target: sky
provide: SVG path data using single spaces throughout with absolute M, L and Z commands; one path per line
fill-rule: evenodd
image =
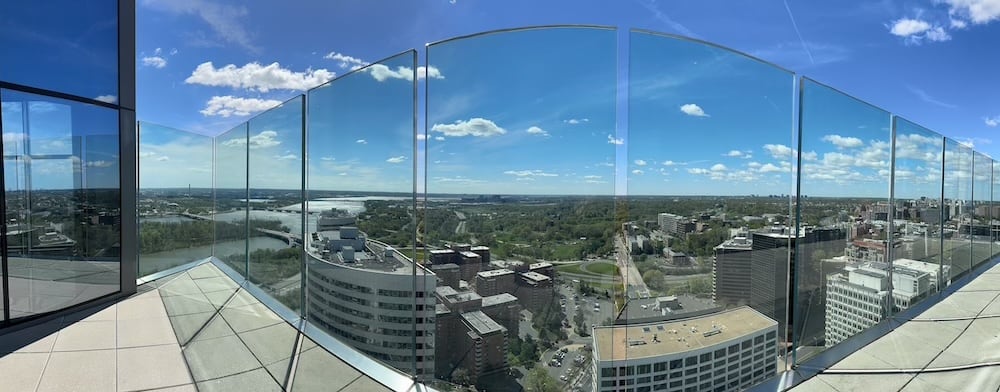
M 899 147 L 907 147 L 897 163 L 897 189 L 915 198 L 935 191 L 930 185 L 939 173 L 941 143 L 932 132 L 960 141 L 990 156 L 1000 156 L 1000 142 L 993 144 L 1000 120 L 1000 53 L 991 49 L 1000 37 L 1000 0 L 949 0 L 815 3 L 802 1 L 728 2 L 605 1 L 495 2 L 463 1 L 304 1 L 289 5 L 263 1 L 147 0 L 137 2 L 137 113 L 140 120 L 213 136 L 251 120 L 243 142 L 219 141 L 221 147 L 249 146 L 252 186 L 282 188 L 302 182 L 288 171 L 301 166 L 301 137 L 296 131 L 295 97 L 331 79 L 331 86 L 310 93 L 309 176 L 312 189 L 407 191 L 414 160 L 427 163 L 427 190 L 432 193 L 641 194 L 791 194 L 799 141 L 802 151 L 803 195 L 884 197 L 888 192 L 890 112 L 909 120 L 900 130 Z M 617 29 L 564 28 L 494 34 L 424 45 L 454 37 L 498 29 L 553 24 L 600 25 Z M 794 135 L 795 75 L 809 77 L 802 87 L 802 141 Z M 420 153 L 414 158 L 411 139 L 414 80 L 418 86 Z M 957 159 L 944 166 L 957 179 L 972 178 L 972 162 Z M 679 35 L 708 41 L 764 60 L 760 61 L 728 50 L 633 29 Z M 155 152 L 170 141 L 146 138 L 141 149 Z M 165 150 L 156 162 L 180 167 Z M 251 121 L 268 108 L 292 99 L 275 112 Z M 186 179 L 159 176 L 164 185 Z

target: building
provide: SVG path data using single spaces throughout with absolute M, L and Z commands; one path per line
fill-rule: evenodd
M 485 297 L 471 291 L 461 291 L 446 286 L 437 288 L 435 293 L 438 303 L 435 308 L 436 331 L 434 335 L 437 348 L 435 373 L 437 378 L 451 378 L 455 370 L 462 368 L 467 370 L 473 384 L 482 376 L 506 370 L 508 366 L 506 361 L 507 337 L 517 334 L 521 308 L 515 297 L 506 293 Z
M 529 271 L 539 273 L 543 275 L 547 276 L 552 279 L 555 279 L 556 271 L 554 265 L 548 262 L 540 262 L 536 263 L 529 264 Z
M 825 346 L 830 347 L 880 322 L 889 315 L 908 308 L 937 290 L 937 277 L 941 265 L 905 259 L 901 259 L 891 265 L 886 263 L 873 262 L 850 265 L 838 272 L 827 276 Z
M 695 224 L 687 218 L 678 215 L 667 213 L 659 213 L 657 219 L 660 229 L 666 233 L 673 236 L 681 236 L 695 230 Z
M 714 259 L 712 272 L 713 298 L 719 305 L 746 305 L 750 297 L 751 285 L 752 244 L 750 239 L 746 237 L 737 237 L 726 241 L 714 248 Z
M 774 375 L 777 371 L 778 345 L 778 323 L 751 308 L 745 306 L 707 315 L 664 322 L 595 327 L 592 336 L 594 349 L 592 359 L 593 391 L 606 392 L 626 390 L 679 391 L 742 390 Z
M 552 303 L 554 299 L 555 289 L 552 279 L 539 273 L 529 271 L 518 275 L 518 287 L 515 296 L 519 299 L 522 306 L 527 309 L 534 311 L 541 309 L 545 306 Z
M 859 263 L 862 262 L 876 262 L 883 263 L 887 260 L 888 252 L 885 240 L 878 240 L 866 238 L 860 238 L 852 241 L 845 249 L 845 254 L 851 262 Z
M 490 296 L 505 293 L 515 293 L 517 289 L 516 274 L 514 271 L 507 269 L 498 269 L 479 272 L 476 277 L 476 292 L 483 296 Z
M 461 359 L 461 366 L 468 369 L 472 383 L 476 383 L 480 377 L 500 372 L 505 372 L 508 368 L 507 358 L 508 342 L 508 330 L 481 311 L 465 312 L 461 316 L 462 323 L 467 328 L 466 337 L 455 342 Z
M 401 253 L 376 241 L 365 241 L 362 233 L 345 227 L 338 230 L 320 232 L 319 241 L 310 242 L 307 254 L 309 272 L 306 282 L 310 294 L 307 299 L 308 316 L 311 321 L 328 333 L 370 356 L 402 370 L 413 369 L 415 363 L 418 379 L 430 379 L 434 375 L 435 291 L 438 279 L 433 272 L 413 262 Z M 362 244 L 358 247 L 350 245 L 330 245 L 346 237 L 361 237 Z
M 445 264 L 433 264 L 430 266 L 432 271 L 438 276 L 440 282 L 444 286 L 448 286 L 458 289 L 460 286 L 460 279 L 461 281 L 460 269 L 457 264 L 449 263 Z

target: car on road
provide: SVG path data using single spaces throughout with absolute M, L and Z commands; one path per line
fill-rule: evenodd
M 565 381 L 569 380 L 568 379 L 567 375 L 564 374 L 560 376 L 560 380 Z

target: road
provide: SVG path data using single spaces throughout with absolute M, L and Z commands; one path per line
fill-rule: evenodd
M 462 234 L 466 232 L 466 218 L 465 214 L 459 211 L 454 211 L 455 214 L 459 222 L 455 229 L 455 234 Z
M 651 294 L 640 273 L 632 261 L 630 254 L 621 236 L 615 236 L 616 258 L 616 263 L 626 286 L 626 296 L 632 298 L 649 298 Z

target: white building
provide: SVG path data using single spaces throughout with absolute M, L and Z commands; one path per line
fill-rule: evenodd
M 595 327 L 593 331 L 593 390 L 599 392 L 622 391 L 682 391 L 741 390 L 763 381 L 776 373 L 778 351 L 777 342 L 777 322 L 749 307 L 744 306 L 716 313 L 691 318 L 650 323 Z
M 430 271 L 416 264 L 399 252 L 377 241 L 367 240 L 360 249 L 351 249 L 353 255 L 345 254 L 346 246 L 333 253 L 328 243 L 312 241 L 308 247 L 307 312 L 310 321 L 345 343 L 377 359 L 408 373 L 413 372 L 415 355 L 417 377 L 424 380 L 434 378 L 435 292 L 437 277 Z M 333 233 L 325 232 L 319 238 L 341 238 Z
M 845 267 L 842 271 L 827 276 L 825 328 L 825 346 L 830 347 L 878 323 L 889 314 L 909 307 L 937 289 L 940 265 L 906 259 L 900 259 L 891 264 L 874 262 L 857 264 Z M 944 266 L 944 273 L 946 277 L 949 266 Z M 890 274 L 892 293 L 890 297 Z

